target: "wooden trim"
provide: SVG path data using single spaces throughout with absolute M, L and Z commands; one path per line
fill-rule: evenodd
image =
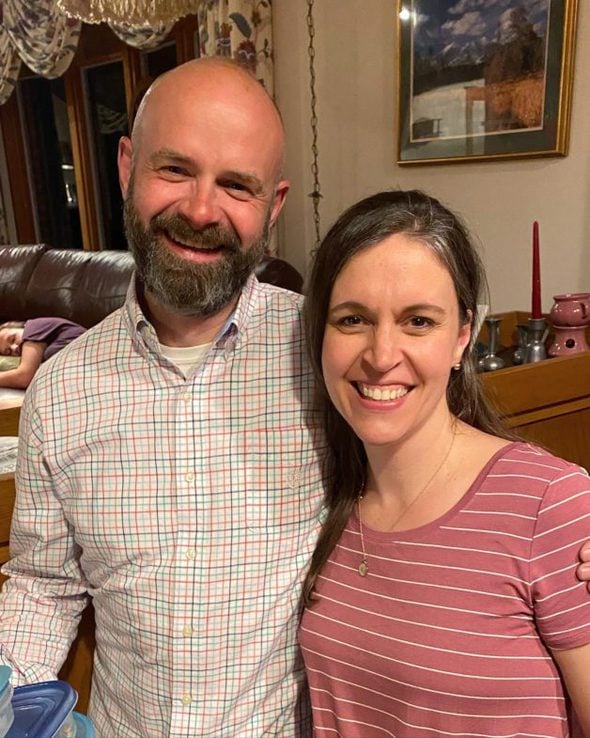
M 554 358 L 537 363 L 524 365 L 481 374 L 484 387 L 491 392 L 501 409 L 507 416 L 511 416 L 554 406 L 569 401 L 590 397 L 590 352 L 585 352 L 570 357 Z
M 9 543 L 10 527 L 15 498 L 15 486 L 13 474 L 0 474 L 0 563 L 3 563 L 9 559 L 8 547 Z
M 84 95 L 81 74 L 78 67 L 72 67 L 64 76 L 69 125 L 80 219 L 80 225 L 84 250 L 98 250 L 100 245 L 99 226 L 97 216 L 96 197 L 90 155 Z
M 0 436 L 18 436 L 18 427 L 20 416 L 20 412 L 22 401 L 9 401 L 11 402 L 1 401 L 0 404 Z
M 9 175 L 12 202 L 18 241 L 20 243 L 35 243 L 37 239 L 33 214 L 33 204 L 29 187 L 27 163 L 22 133 L 21 119 L 18 107 L 17 93 L 15 90 L 6 103 L 0 106 L 0 123 L 2 130 L 7 168 Z
M 177 50 L 177 61 L 179 65 L 183 63 L 199 56 L 198 41 L 198 20 L 196 15 L 189 15 L 179 20 L 175 26 L 170 36 L 175 38 Z M 195 35 L 197 38 L 196 42 L 197 46 L 195 50 Z
M 514 428 L 534 424 L 548 419 L 582 412 L 586 410 L 590 410 L 590 397 L 579 400 L 569 402 L 565 402 L 561 404 L 512 416 L 505 418 L 505 421 L 508 426 Z

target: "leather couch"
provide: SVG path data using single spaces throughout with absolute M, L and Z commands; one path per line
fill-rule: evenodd
M 123 303 L 133 268 L 133 259 L 128 251 L 108 250 L 94 252 L 52 248 L 44 243 L 34 245 L 0 246 L 0 322 L 8 320 L 25 320 L 36 317 L 63 317 L 90 328 Z M 286 261 L 266 255 L 255 270 L 259 281 L 277 285 L 296 292 L 302 292 L 303 279 L 298 271 Z

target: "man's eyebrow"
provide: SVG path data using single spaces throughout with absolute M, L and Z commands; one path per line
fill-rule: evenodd
M 165 147 L 152 153 L 149 158 L 150 163 L 154 163 L 162 159 L 171 160 L 180 163 L 191 163 L 193 159 L 173 149 Z
M 219 178 L 223 180 L 235 181 L 251 190 L 256 194 L 264 193 L 264 184 L 260 178 L 251 173 L 232 170 L 223 171 Z M 190 165 L 194 165 L 194 159 L 166 146 L 150 154 L 149 161 L 153 165 L 163 160 L 172 161 L 179 164 Z
M 232 180 L 244 185 L 251 189 L 256 194 L 262 193 L 264 190 L 264 185 L 260 178 L 253 174 L 245 172 L 234 171 L 230 170 L 223 173 L 220 177 L 224 180 Z

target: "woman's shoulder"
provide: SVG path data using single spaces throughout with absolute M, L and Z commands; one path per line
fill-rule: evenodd
M 586 474 L 588 473 L 574 462 L 568 460 L 555 454 L 532 441 L 523 440 L 508 443 L 505 447 L 505 459 L 508 461 L 524 461 L 530 464 L 537 464 L 558 471 L 579 470 Z
M 472 474 L 477 469 L 481 478 L 489 477 L 500 480 L 511 479 L 513 484 L 519 476 L 528 484 L 538 484 L 541 489 L 560 480 L 575 476 L 588 477 L 586 470 L 574 463 L 556 455 L 531 441 L 525 440 L 507 440 L 474 429 L 466 431 L 462 457 L 466 467 L 470 465 Z
M 509 482 L 510 488 L 514 490 L 523 489 L 540 498 L 546 497 L 550 490 L 552 495 L 559 491 L 567 495 L 569 490 L 577 491 L 590 488 L 590 482 L 587 471 L 578 465 L 554 454 L 533 442 L 523 441 L 515 441 L 504 445 L 496 454 L 486 470 L 487 484 L 504 486 Z

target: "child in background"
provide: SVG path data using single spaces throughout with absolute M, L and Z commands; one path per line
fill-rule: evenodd
M 19 321 L 11 321 L 0 324 L 0 356 L 21 357 L 18 365 L 0 372 L 0 387 L 24 389 L 28 386 L 40 364 L 51 357 L 84 332 L 85 328 L 71 321 L 60 318 L 35 318 L 25 322 Z

